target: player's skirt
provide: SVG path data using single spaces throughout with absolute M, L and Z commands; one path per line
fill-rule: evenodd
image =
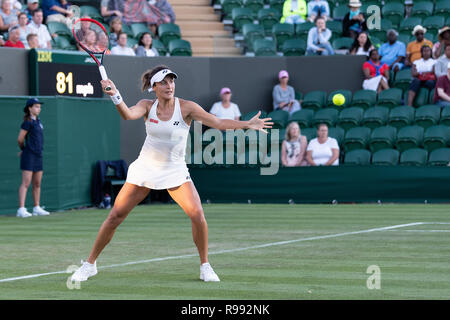
M 36 172 L 43 171 L 43 165 L 42 152 L 41 154 L 37 154 L 33 152 L 27 148 L 25 148 L 22 152 L 20 159 L 20 169 L 22 170 Z
M 190 175 L 187 167 L 185 163 L 180 164 L 166 163 L 157 163 L 153 162 L 151 163 L 142 158 L 139 158 L 129 165 L 126 182 L 139 186 L 145 187 L 156 190 L 160 190 L 177 187 L 188 181 L 191 181 Z

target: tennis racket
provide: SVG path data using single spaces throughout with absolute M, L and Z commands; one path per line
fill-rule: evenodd
M 109 46 L 109 41 L 108 34 L 104 26 L 94 19 L 86 18 L 80 18 L 75 21 L 72 28 L 73 36 L 80 47 L 89 54 L 98 65 L 101 77 L 104 81 L 108 79 L 106 71 L 103 65 L 103 57 Z M 109 86 L 104 89 L 108 91 L 112 89 Z M 100 61 L 96 56 L 100 56 Z

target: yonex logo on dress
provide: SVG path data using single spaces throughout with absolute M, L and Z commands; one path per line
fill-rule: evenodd
M 173 125 L 179 125 L 180 122 L 178 121 L 174 121 Z

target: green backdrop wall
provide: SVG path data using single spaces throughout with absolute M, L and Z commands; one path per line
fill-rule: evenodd
M 44 126 L 44 174 L 42 182 L 41 204 L 50 210 L 63 209 L 91 205 L 91 183 L 93 167 L 97 160 L 116 160 L 120 158 L 120 122 L 118 114 L 109 99 L 86 99 L 59 97 L 38 97 L 44 102 L 40 117 Z M 19 149 L 17 143 L 17 138 L 23 118 L 23 108 L 28 97 L 16 97 L 0 96 L 0 108 L 1 112 L 0 123 L 1 132 L 0 139 L 1 148 L 0 165 L 0 214 L 15 214 L 18 205 L 17 194 L 21 181 L 20 160 L 18 156 Z M 28 191 L 26 205 L 30 210 L 33 205 L 30 186 Z

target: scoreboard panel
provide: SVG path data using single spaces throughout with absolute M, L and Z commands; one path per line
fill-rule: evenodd
M 29 66 L 30 76 L 29 81 L 30 95 L 47 95 L 51 96 L 58 95 L 77 97 L 88 97 L 103 98 L 103 93 L 100 83 L 101 78 L 96 64 L 91 57 L 82 52 L 64 51 L 55 50 L 51 51 L 38 49 L 39 50 L 31 49 L 29 55 Z

